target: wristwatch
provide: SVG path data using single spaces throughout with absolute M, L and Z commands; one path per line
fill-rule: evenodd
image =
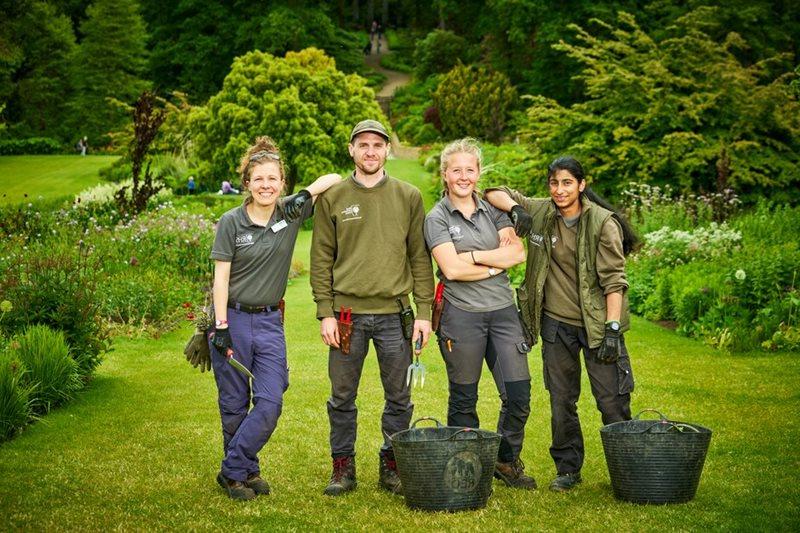
M 495 268 L 491 267 L 488 270 L 490 277 L 495 276 L 498 272 Z
M 605 324 L 607 328 L 611 329 L 613 331 L 618 332 L 620 329 L 620 324 L 618 321 L 612 320 L 611 321 L 607 321 Z

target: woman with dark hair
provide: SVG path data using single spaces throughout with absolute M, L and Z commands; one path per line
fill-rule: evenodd
M 626 294 L 625 257 L 636 245 L 636 238 L 627 221 L 606 202 L 587 187 L 583 167 L 573 157 L 560 157 L 548 166 L 549 199 L 533 199 L 504 187 L 486 190 L 486 199 L 497 208 L 509 212 L 518 235 L 528 237 L 528 253 L 524 283 L 518 289 L 518 304 L 532 344 L 540 334 L 542 343 L 544 383 L 550 395 L 552 443 L 550 451 L 558 473 L 550 485 L 551 490 L 565 492 L 580 483 L 585 448 L 576 406 L 580 393 L 581 369 L 579 353 L 582 349 L 592 391 L 604 424 L 630 419 L 630 395 L 634 385 L 629 357 L 622 334 L 630 328 Z
M 231 499 L 248 500 L 270 492 L 269 484 L 261 478 L 258 454 L 275 429 L 282 410 L 282 399 L 289 382 L 283 319 L 283 300 L 294 246 L 303 221 L 311 216 L 315 198 L 342 179 L 337 173 L 323 176 L 295 195 L 282 197 L 285 187 L 285 171 L 283 159 L 277 146 L 271 138 L 264 136 L 256 139 L 243 155 L 238 170 L 246 196 L 243 204 L 223 214 L 219 221 L 211 254 L 214 263 L 213 301 L 216 321 L 210 341 L 212 364 L 219 395 L 218 399 L 222 425 L 224 455 L 217 481 Z M 228 364 L 228 357 L 234 358 L 238 367 Z

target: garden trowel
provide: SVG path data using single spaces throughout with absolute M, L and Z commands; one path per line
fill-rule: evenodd
M 226 357 L 229 364 L 235 368 L 240 372 L 248 377 L 252 380 L 254 380 L 253 374 L 240 362 L 234 358 L 234 351 L 229 348 L 226 353 Z

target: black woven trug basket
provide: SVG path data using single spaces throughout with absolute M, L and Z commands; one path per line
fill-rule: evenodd
M 415 421 L 408 430 L 398 432 L 391 436 L 391 440 L 407 506 L 414 509 L 434 511 L 458 511 L 485 507 L 492 489 L 491 485 L 500 442 L 500 434 L 484 430 L 459 427 L 443 426 L 434 418 L 424 417 Z M 430 420 L 436 423 L 436 427 L 415 428 L 421 420 Z
M 637 414 L 632 420 L 609 424 L 600 429 L 601 437 L 613 491 L 616 498 L 630 502 L 662 504 L 687 502 L 695 496 L 712 434 L 711 430 L 698 425 L 668 420 L 663 414 L 652 409 L 647 409 Z M 643 420 L 638 417 L 646 411 L 655 412 L 660 416 L 660 420 Z

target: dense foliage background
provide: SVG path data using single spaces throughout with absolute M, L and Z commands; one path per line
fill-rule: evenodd
M 0 440 L 71 397 L 91 379 L 116 334 L 160 335 L 196 312 L 212 271 L 207 257 L 216 218 L 241 200 L 215 194 L 223 180 L 238 182 L 235 170 L 241 153 L 258 134 L 276 138 L 287 164 L 289 190 L 351 164 L 345 148 L 351 126 L 363 118 L 382 118 L 402 143 L 422 147 L 420 162 L 429 170 L 428 203 L 438 196 L 437 153 L 444 142 L 468 135 L 481 139 L 485 151 L 482 185 L 501 183 L 533 196 L 546 195 L 545 170 L 554 157 L 572 153 L 584 163 L 592 187 L 626 210 L 644 244 L 629 260 L 630 300 L 634 312 L 722 350 L 800 350 L 798 270 L 800 249 L 800 12 L 794 2 L 762 0 L 616 0 L 607 2 L 524 0 L 346 1 L 99 0 L 0 0 L 0 156 L 30 183 L 30 196 L 5 198 L 20 191 L 18 175 L 6 176 L 0 215 Z M 86 136 L 90 153 L 122 155 L 99 173 L 106 183 L 68 194 L 58 193 L 72 173 L 47 175 L 68 156 L 17 157 L 21 154 L 74 154 L 77 140 Z M 390 53 L 364 59 L 372 22 L 379 23 Z M 376 92 L 390 73 L 376 65 L 409 76 L 391 98 L 376 99 Z M 34 198 L 38 179 L 48 183 L 47 200 Z M 155 123 L 157 136 L 145 140 L 142 132 Z M 96 167 L 75 171 L 94 180 Z M 189 176 L 200 194 L 186 195 Z

